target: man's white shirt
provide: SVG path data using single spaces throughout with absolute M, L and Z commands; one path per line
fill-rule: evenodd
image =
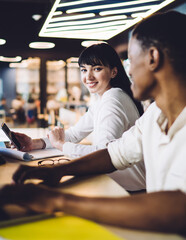
M 124 169 L 129 166 L 129 167 L 138 162 L 144 159 L 146 171 L 146 188 L 148 192 L 166 190 L 180 190 L 186 192 L 186 106 L 172 125 L 166 135 L 167 119 L 154 102 L 147 110 L 141 118 L 137 120 L 134 126 L 123 134 L 121 138 L 113 142 L 108 145 L 108 150 L 112 160 L 113 165 L 118 169 Z

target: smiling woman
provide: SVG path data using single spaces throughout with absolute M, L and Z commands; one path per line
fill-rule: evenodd
M 75 125 L 64 131 L 63 128 L 56 127 L 48 134 L 48 138 L 43 139 L 46 144 L 46 148 L 53 147 L 63 151 L 63 154 L 71 157 L 72 158 L 82 156 L 107 147 L 109 142 L 122 136 L 122 134 L 132 126 L 139 117 L 143 107 L 133 99 L 131 90 L 130 88 L 131 84 L 125 72 L 120 59 L 115 50 L 109 45 L 105 43 L 93 45 L 85 49 L 81 54 L 79 58 L 79 64 L 81 72 L 81 79 L 83 83 L 96 98 L 88 110 Z M 118 182 L 128 190 L 138 190 L 146 188 L 145 187 L 144 167 L 142 162 L 132 168 L 125 171 L 112 173 L 110 176 L 117 180 Z M 78 144 L 91 133 L 93 133 L 93 141 L 92 145 L 88 145 Z M 28 140 L 28 146 L 30 143 L 33 150 L 35 145 L 36 147 L 44 145 L 42 144 L 34 144 L 37 140 L 33 139 L 31 145 L 29 138 Z M 20 137 L 20 141 L 24 138 Z

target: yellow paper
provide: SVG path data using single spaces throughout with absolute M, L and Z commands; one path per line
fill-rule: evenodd
M 0 237 L 10 240 L 72 240 L 70 239 L 77 240 L 121 240 L 121 239 L 107 230 L 103 227 L 91 221 L 76 217 L 67 215 L 67 216 L 52 218 L 34 222 L 22 224 L 21 225 L 11 226 L 0 229 Z

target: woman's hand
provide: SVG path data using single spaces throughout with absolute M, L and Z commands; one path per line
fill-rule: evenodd
M 50 186 L 56 186 L 59 182 L 62 176 L 62 175 L 59 170 L 58 172 L 58 167 L 56 166 L 50 166 L 32 167 L 24 165 L 21 165 L 14 174 L 13 177 L 14 182 L 19 184 L 24 183 L 25 180 L 32 179 L 36 179 L 43 180 L 43 183 Z
M 14 134 L 17 140 L 20 142 L 21 146 L 20 151 L 27 152 L 32 151 L 30 150 L 43 149 L 43 147 L 44 143 L 45 145 L 44 140 L 40 139 L 33 139 L 30 137 L 24 134 L 16 132 L 14 132 Z
M 57 210 L 62 210 L 63 204 L 63 199 L 62 194 L 57 191 L 52 189 L 45 186 L 36 185 L 32 184 L 26 184 L 24 185 L 20 184 L 18 185 L 5 185 L 0 191 L 0 205 L 2 206 L 8 204 L 16 204 L 27 208 L 32 210 L 36 212 L 51 213 Z
M 65 141 L 65 132 L 63 128 L 59 127 L 56 127 L 48 133 L 47 136 L 49 139 L 53 147 L 54 147 L 62 151 L 63 145 Z
M 20 142 L 21 146 L 20 151 L 27 152 L 33 150 L 33 142 L 32 138 L 31 138 L 28 136 L 24 134 L 16 132 L 12 132 L 15 134 L 16 139 Z

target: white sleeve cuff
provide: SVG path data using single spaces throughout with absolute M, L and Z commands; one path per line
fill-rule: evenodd
M 50 148 L 54 148 L 53 147 L 51 144 L 50 140 L 47 138 L 42 138 L 44 141 L 46 145 L 45 149 L 46 147 L 46 149 Z

